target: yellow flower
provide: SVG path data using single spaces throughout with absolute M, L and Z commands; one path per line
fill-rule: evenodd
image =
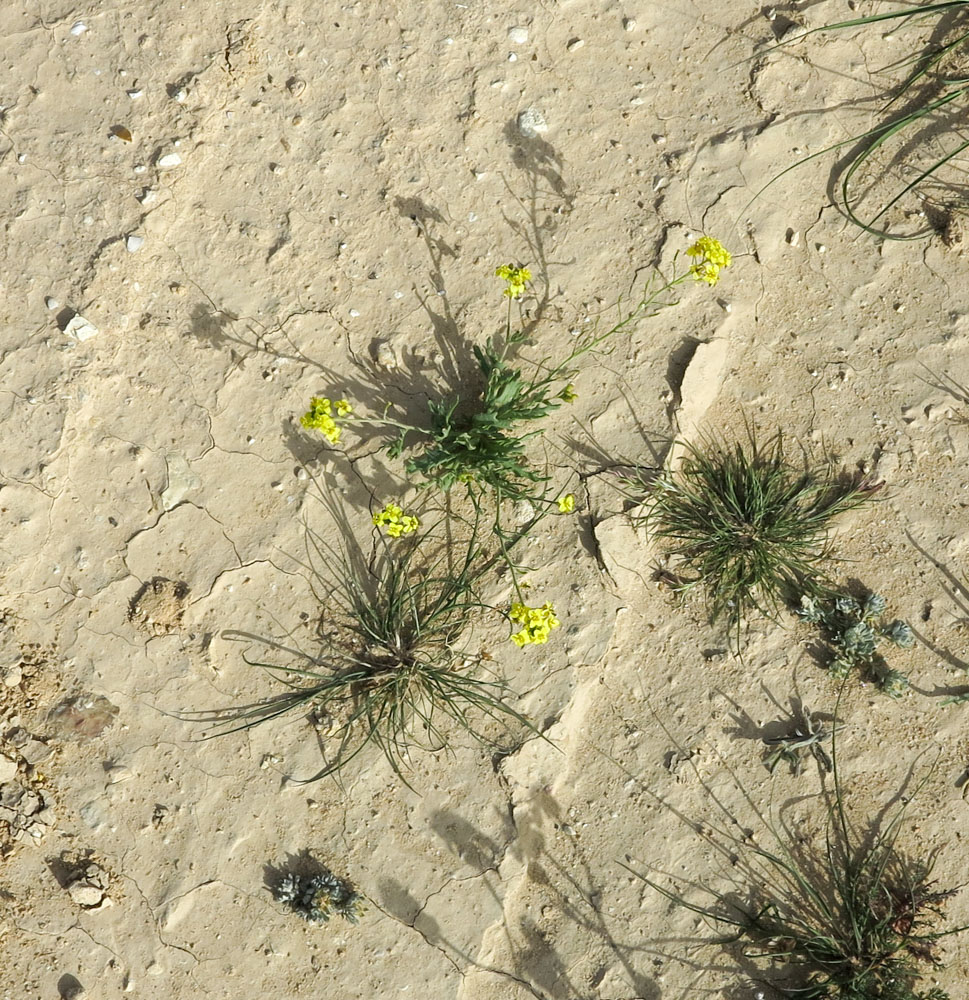
M 545 644 L 552 629 L 559 627 L 560 623 L 555 616 L 554 608 L 549 601 L 540 607 L 531 608 L 521 603 L 512 604 L 509 614 L 510 622 L 524 626 L 521 630 L 511 635 L 510 639 L 520 648 L 528 644 Z
M 570 493 L 557 499 L 558 510 L 562 513 L 572 513 L 575 509 L 575 495 Z
M 300 422 L 304 428 L 318 430 L 332 443 L 336 444 L 339 440 L 341 431 L 332 415 L 333 405 L 329 398 L 319 397 L 312 397 L 309 411 L 301 417 Z M 337 400 L 335 405 L 337 416 L 342 417 L 351 412 L 351 408 L 346 400 Z
M 508 286 L 503 292 L 504 296 L 515 299 L 521 296 L 525 290 L 525 283 L 530 280 L 532 276 L 528 267 L 509 265 L 498 266 L 495 271 L 495 276 L 507 282 Z
M 562 400 L 566 403 L 572 403 L 578 396 L 572 383 L 570 383 L 558 394 L 558 398 Z
M 389 502 L 384 509 L 373 516 L 372 521 L 374 525 L 385 529 L 387 535 L 392 538 L 397 538 L 416 531 L 420 524 L 419 519 L 411 515 L 405 515 L 399 505 Z
M 732 261 L 732 256 L 719 241 L 712 237 L 702 236 L 686 250 L 688 257 L 695 258 L 695 262 L 691 265 L 690 272 L 696 280 L 701 280 L 712 286 L 718 282 L 720 270 L 730 265 Z

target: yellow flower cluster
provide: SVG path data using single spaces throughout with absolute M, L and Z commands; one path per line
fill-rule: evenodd
M 509 617 L 512 622 L 524 626 L 520 631 L 511 635 L 511 640 L 520 648 L 528 644 L 543 644 L 547 642 L 550 631 L 560 625 L 551 603 L 547 602 L 539 608 L 530 608 L 520 603 L 514 603 L 511 607 Z
M 383 528 L 390 537 L 397 538 L 416 531 L 420 524 L 419 519 L 415 516 L 404 514 L 401 507 L 392 503 L 388 503 L 383 510 L 373 516 L 373 524 L 378 527 Z
M 732 260 L 732 256 L 719 241 L 712 237 L 702 236 L 686 251 L 688 256 L 695 259 L 695 263 L 690 266 L 690 273 L 698 280 L 703 281 L 712 286 L 718 282 L 720 270 L 730 265 Z
M 566 387 L 559 392 L 557 397 L 567 403 L 572 403 L 578 396 L 577 392 L 575 391 L 574 384 L 570 383 L 566 385 Z
M 532 277 L 530 270 L 526 267 L 517 267 L 513 265 L 501 265 L 495 269 L 495 276 L 507 282 L 508 286 L 503 292 L 504 296 L 515 299 L 521 296 L 525 290 L 525 285 Z
M 574 494 L 570 493 L 557 499 L 558 508 L 560 512 L 566 514 L 574 512 L 575 508 L 575 499 Z
M 346 416 L 352 412 L 352 406 L 344 399 L 340 399 L 333 402 L 327 398 L 319 397 L 312 397 L 310 404 L 310 410 L 302 416 L 300 423 L 304 428 L 319 430 L 331 443 L 335 444 L 339 441 L 341 430 L 333 416 L 334 409 L 338 418 Z

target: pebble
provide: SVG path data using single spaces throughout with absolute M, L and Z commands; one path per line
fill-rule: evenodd
M 631 17 L 627 17 L 623 19 L 622 25 L 625 31 L 630 32 L 634 30 L 637 26 L 637 21 Z
M 126 240 L 126 248 L 129 253 L 134 253 L 141 249 L 144 244 L 144 238 L 136 235 L 129 235 Z
M 173 99 L 178 103 L 182 103 L 186 100 L 187 96 L 187 92 L 184 88 L 180 88 L 172 95 Z
M 87 25 L 82 21 L 77 21 L 72 26 L 69 33 L 73 36 L 78 37 L 87 31 L 88 29 Z
M 571 39 L 567 44 L 567 49 L 570 53 L 583 47 L 585 43 L 583 39 L 577 37 Z
M 529 138 L 533 138 L 548 131 L 548 125 L 542 112 L 535 108 L 528 108 L 519 113 L 517 121 L 518 128 L 521 134 Z
M 89 882 L 83 881 L 72 882 L 68 887 L 68 892 L 72 900 L 78 905 L 87 908 L 95 907 L 101 904 L 105 896 L 104 891 L 99 887 Z
M 53 310 L 58 308 L 60 304 L 58 300 L 50 295 L 45 298 L 45 305 L 49 310 Z
M 158 159 L 157 164 L 160 168 L 166 169 L 170 169 L 178 166 L 182 163 L 182 159 L 178 153 L 173 152 L 163 155 Z
M 62 1000 L 78 1000 L 85 995 L 85 989 L 81 983 L 73 977 L 61 977 L 70 980 L 63 985 L 59 985 L 59 993 Z
M 517 26 L 509 29 L 508 32 L 508 37 L 511 42 L 515 44 L 525 44 L 528 40 L 528 28 Z
M 154 188 L 146 187 L 142 191 L 136 198 L 142 205 L 147 205 L 153 203 L 157 197 L 157 193 Z
M 140 99 L 143 95 L 143 91 L 139 89 L 132 89 L 126 91 L 127 95 L 130 99 L 135 100 Z
M 375 363 L 381 367 L 388 369 L 392 369 L 397 367 L 397 359 L 392 347 L 388 341 L 384 340 L 378 342 L 375 347 L 373 356 Z
M 786 241 L 790 246 L 794 247 L 798 246 L 800 239 L 800 235 L 799 231 L 792 229 L 788 229 L 786 236 Z
M 532 503 L 528 499 L 523 499 L 515 502 L 513 506 L 513 515 L 516 525 L 521 526 L 526 524 L 534 518 L 535 514 L 535 509 Z
M 15 687 L 20 684 L 23 678 L 23 672 L 20 664 L 15 664 L 4 672 L 2 676 L 3 683 L 6 687 L 11 688 Z
M 0 755 L 0 785 L 4 784 L 12 780 L 16 777 L 18 770 L 18 765 L 16 761 L 3 755 Z

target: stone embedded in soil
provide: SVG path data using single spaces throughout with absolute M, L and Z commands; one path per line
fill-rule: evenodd
M 0 786 L 12 781 L 16 776 L 18 771 L 18 765 L 16 761 L 4 755 L 0 755 Z
M 102 903 L 105 897 L 104 891 L 98 886 L 86 881 L 75 881 L 68 886 L 68 892 L 72 900 L 78 905 L 85 908 L 90 908 L 98 906 Z
M 78 314 L 71 318 L 64 328 L 64 333 L 79 342 L 83 342 L 97 335 L 100 331 L 89 320 Z
M 520 133 L 527 138 L 534 138 L 548 131 L 548 124 L 542 112 L 535 108 L 527 108 L 518 115 L 517 123 Z
M 120 709 L 103 696 L 85 693 L 63 701 L 48 714 L 48 731 L 51 736 L 63 739 L 88 740 L 98 736 L 113 723 Z
M 158 167 L 165 169 L 171 169 L 178 166 L 183 162 L 179 154 L 173 152 L 160 157 L 157 162 Z

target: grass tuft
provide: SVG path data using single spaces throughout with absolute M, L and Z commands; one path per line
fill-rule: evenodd
M 878 487 L 863 480 L 844 481 L 823 470 L 797 471 L 786 461 L 780 434 L 761 445 L 752 440 L 748 446 L 705 442 L 697 446 L 688 445 L 679 469 L 665 471 L 646 487 L 642 520 L 650 532 L 665 543 L 668 552 L 678 557 L 694 577 L 681 583 L 681 590 L 700 585 L 706 594 L 711 621 L 723 620 L 739 639 L 740 626 L 754 611 L 775 619 L 782 607 L 804 594 L 822 595 L 828 592 L 824 563 L 829 559 L 828 532 L 832 519 L 867 502 Z
M 331 580 L 317 632 L 321 650 L 313 655 L 246 634 L 226 633 L 227 637 L 254 640 L 291 661 L 284 664 L 250 659 L 289 690 L 254 704 L 181 715 L 214 726 L 207 738 L 251 728 L 290 713 L 308 713 L 317 722 L 325 764 L 309 781 L 336 773 L 371 744 L 379 748 L 401 778 L 411 749 L 438 750 L 447 747 L 449 731 L 456 726 L 493 750 L 503 747 L 479 728 L 485 719 L 536 731 L 527 719 L 504 702 L 509 692 L 502 677 L 485 672 L 480 658 L 467 655 L 464 642 L 470 623 L 482 608 L 475 585 L 495 561 L 484 557 L 473 524 L 468 538 L 457 544 L 452 537 L 438 553 L 430 532 L 415 538 L 389 541 L 379 534 L 370 559 L 354 549 L 336 553 L 310 534 L 311 556 L 318 580 Z
M 808 1000 L 949 1000 L 949 995 L 938 987 L 925 989 L 920 985 L 926 971 L 941 968 L 940 939 L 966 930 L 964 926 L 941 930 L 945 905 L 959 890 L 939 887 L 932 879 L 932 857 L 906 855 L 896 844 L 912 797 L 902 797 L 903 806 L 879 812 L 879 819 L 860 829 L 849 820 L 834 747 L 834 789 L 824 800 L 827 816 L 823 848 L 806 843 L 802 831 L 762 816 L 767 834 L 741 838 L 713 828 L 707 821 L 700 828 L 715 850 L 729 862 L 733 873 L 729 892 L 704 885 L 702 899 L 686 898 L 686 885 L 674 877 L 628 868 L 660 894 L 729 933 L 720 944 L 741 943 L 743 960 L 769 967 L 769 983 L 785 996 Z M 931 775 L 931 769 L 915 790 L 916 795 Z

